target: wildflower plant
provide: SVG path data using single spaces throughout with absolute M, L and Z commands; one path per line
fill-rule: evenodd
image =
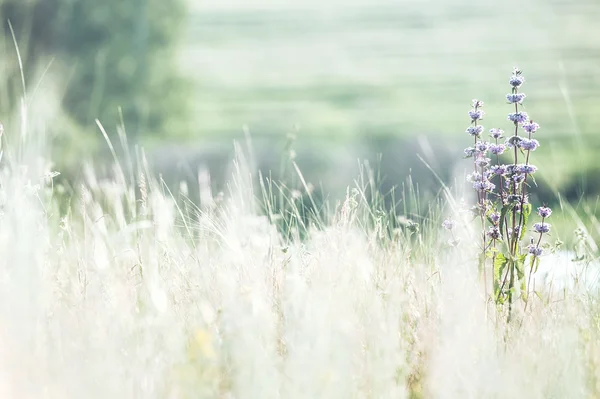
M 482 231 L 478 240 L 481 249 L 480 270 L 485 282 L 486 292 L 489 282 L 487 272 L 490 262 L 492 267 L 493 298 L 499 305 L 508 302 L 510 319 L 510 310 L 518 289 L 526 302 L 529 293 L 531 278 L 525 279 L 526 266 L 529 270 L 529 278 L 537 270 L 543 250 L 540 245 L 544 236 L 550 232 L 551 226 L 547 221 L 552 212 L 550 208 L 543 206 L 538 208 L 537 214 L 542 220 L 532 225 L 535 237 L 531 237 L 528 245 L 523 244 L 533 206 L 529 203 L 529 189 L 535 181 L 536 166 L 531 163 L 531 154 L 541 145 L 534 137 L 540 126 L 530 119 L 529 115 L 523 111 L 523 105 L 526 95 L 519 91 L 525 80 L 520 70 L 515 68 L 509 80 L 511 92 L 506 95 L 506 100 L 512 108 L 506 119 L 512 123 L 509 135 L 497 127 L 489 130 L 489 140 L 483 137 L 484 127 L 480 124 L 484 114 L 482 100 L 473 100 L 471 109 L 468 113 L 471 123 L 466 132 L 472 137 L 472 145 L 464 150 L 465 158 L 472 159 L 472 171 L 467 177 L 476 193 L 476 204 L 473 208 L 473 214 L 479 222 Z

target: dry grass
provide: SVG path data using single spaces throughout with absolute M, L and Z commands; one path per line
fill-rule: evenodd
M 66 207 L 59 202 L 61 187 L 53 186 L 46 166 L 27 137 L 8 148 L 1 176 L 3 201 L 0 222 L 0 392 L 2 398 L 384 398 L 591 398 L 600 395 L 600 342 L 598 295 L 576 284 L 565 290 L 546 285 L 525 311 L 517 306 L 517 318 L 507 327 L 503 312 L 486 305 L 466 234 L 461 249 L 451 249 L 425 223 L 417 233 L 402 228 L 392 239 L 385 235 L 387 218 L 365 219 L 375 214 L 360 187 L 350 192 L 325 225 L 311 229 L 306 240 L 285 242 L 268 219 L 257 212 L 259 205 L 242 157 L 232 175 L 230 193 L 200 209 L 171 195 L 165 186 L 152 178 L 140 154 L 134 186 L 118 166 L 112 179 L 98 180 L 91 171 Z M 444 212 L 450 212 L 453 201 L 450 195 Z

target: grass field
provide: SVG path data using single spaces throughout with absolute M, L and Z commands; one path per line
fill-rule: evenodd
M 543 144 L 532 157 L 548 181 L 556 185 L 595 160 L 598 78 L 594 19 L 600 9 L 596 3 L 538 2 L 503 3 L 356 1 L 329 3 L 309 0 L 296 7 L 269 0 L 247 2 L 223 0 L 213 5 L 195 1 L 189 49 L 182 61 L 199 80 L 198 135 L 204 150 L 232 154 L 216 176 L 202 168 L 169 177 L 157 174 L 142 148 L 130 146 L 122 129 L 112 143 L 101 121 L 96 124 L 112 159 L 97 169 L 79 156 L 81 181 L 63 177 L 54 168 L 50 148 L 48 103 L 44 86 L 20 103 L 20 115 L 12 116 L 10 127 L 0 137 L 0 398 L 315 399 L 600 398 L 600 276 L 598 198 L 568 201 L 556 190 L 551 232 L 540 233 L 535 249 L 543 248 L 538 271 L 531 249 L 534 224 L 521 239 L 514 221 L 525 212 L 525 191 L 495 208 L 503 222 L 512 216 L 512 231 L 499 229 L 518 240 L 514 253 L 480 231 L 491 226 L 473 217 L 470 199 L 477 200 L 462 173 L 474 160 L 461 160 L 462 148 L 474 143 L 465 131 L 471 97 L 484 98 L 490 126 L 503 123 L 509 108 L 503 101 L 511 69 L 516 60 L 526 73 L 527 110 L 543 125 L 535 137 Z M 430 148 L 437 165 L 423 167 L 434 190 L 426 194 L 412 181 L 392 180 L 398 186 L 391 209 L 373 164 L 362 163 L 354 175 L 354 145 L 365 155 L 377 146 L 385 147 L 389 170 L 411 174 L 414 153 Z M 303 125 L 296 144 L 306 151 L 294 158 L 291 146 L 280 160 L 277 145 L 294 122 Z M 268 156 L 280 161 L 286 182 L 260 175 L 256 166 Z M 165 164 L 184 164 L 193 145 L 163 149 Z M 253 153 L 250 139 L 232 146 L 231 139 L 243 124 L 249 124 L 258 149 Z M 341 196 L 328 196 L 311 185 L 323 182 L 344 186 Z M 317 165 L 310 182 L 297 162 L 308 154 Z M 533 212 L 527 226 L 540 219 L 535 185 L 528 186 Z M 388 135 L 403 138 L 392 146 L 380 138 Z M 446 172 L 450 187 L 435 177 L 436 172 Z M 465 167 L 448 167 L 451 158 Z M 453 229 L 441 228 L 452 218 Z M 222 192 L 213 189 L 217 179 Z
M 426 215 L 418 230 L 409 220 L 394 230 L 377 201 L 367 201 L 370 190 L 368 173 L 317 223 L 304 228 L 293 192 L 283 191 L 289 213 L 260 212 L 278 186 L 253 187 L 244 154 L 238 153 L 228 190 L 222 197 L 203 186 L 204 207 L 198 208 L 181 194 L 174 198 L 164 184 L 149 173 L 142 155 L 135 164 L 136 186 L 128 182 L 127 159 L 115 165 L 115 179 L 100 179 L 90 170 L 65 206 L 65 187 L 52 182 L 53 173 L 36 143 L 42 133 L 6 132 L 14 146 L 6 147 L 1 177 L 0 262 L 0 396 L 6 398 L 394 398 L 592 398 L 600 396 L 600 342 L 597 250 L 588 239 L 543 258 L 527 308 L 521 298 L 513 304 L 511 322 L 507 322 L 507 308 L 486 300 L 477 264 L 471 223 L 465 219 L 457 226 L 458 248 L 447 245 L 448 232 L 439 231 L 442 218 L 453 215 L 461 219 L 461 206 L 449 192 L 432 202 L 420 204 Z M 282 218 L 293 228 L 304 230 L 303 240 L 283 237 L 275 226 Z M 420 199 L 412 191 L 405 200 L 417 206 Z M 584 220 L 599 228 L 598 221 Z

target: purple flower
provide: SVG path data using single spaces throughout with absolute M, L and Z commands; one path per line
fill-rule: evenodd
M 540 126 L 536 123 L 532 121 L 530 121 L 526 123 L 523 123 L 522 127 L 526 132 L 530 133 L 534 133 L 538 130 Z
M 485 234 L 490 238 L 496 240 L 500 239 L 501 238 L 501 234 L 498 226 L 490 226 L 488 232 Z
M 490 167 L 490 172 L 494 174 L 495 175 L 501 176 L 505 174 L 507 169 L 506 170 L 506 165 L 494 165 Z
M 542 207 L 538 207 L 538 215 L 543 218 L 548 218 L 552 213 L 552 212 L 551 208 L 543 206 Z
M 469 126 L 466 130 L 466 132 L 470 134 L 472 136 L 480 136 L 484 129 L 484 127 L 480 125 L 476 126 Z
M 523 138 L 519 136 L 511 136 L 505 140 L 505 144 L 507 148 L 511 148 L 512 149 L 515 145 L 519 147 L 519 143 L 525 138 Z
M 475 160 L 475 164 L 479 167 L 483 167 L 489 165 L 490 161 L 490 159 L 482 155 L 479 155 Z
M 525 174 L 517 173 L 512 176 L 512 180 L 516 183 L 518 184 L 522 183 L 525 179 Z
M 504 131 L 500 129 L 495 128 L 491 128 L 493 129 L 490 129 L 490 136 L 495 139 L 497 139 L 501 138 Z
M 486 187 L 486 182 L 482 181 L 477 181 L 473 182 L 473 188 L 478 191 L 484 191 Z
M 539 145 L 538 141 L 534 139 L 530 139 L 524 138 L 519 142 L 519 147 L 522 149 L 526 151 L 535 151 Z
M 506 95 L 507 101 L 511 104 L 521 104 L 524 99 L 525 99 L 526 95 L 523 93 L 511 93 L 513 94 L 508 94 Z
M 508 175 L 512 175 L 516 173 L 517 173 L 517 165 L 511 164 L 510 165 L 506 165 L 506 172 Z
M 494 224 L 498 224 L 499 221 L 501 216 L 499 212 L 494 212 L 490 215 L 490 219 Z
M 521 230 L 521 226 L 515 226 L 515 228 L 514 229 L 510 228 L 508 229 L 508 233 L 509 235 L 518 237 L 520 234 Z
M 478 191 L 491 191 L 495 188 L 494 184 L 488 181 L 483 180 L 481 181 L 475 181 L 473 184 L 473 188 Z
M 478 172 L 474 172 L 471 174 L 467 175 L 467 181 L 472 182 L 478 182 L 483 180 L 482 175 Z
M 510 77 L 509 83 L 513 88 L 517 88 L 521 86 L 525 80 L 520 71 L 516 70 L 515 70 L 514 74 Z
M 508 119 L 515 123 L 516 124 L 522 124 L 528 121 L 529 118 L 527 113 L 525 112 L 515 112 L 517 113 L 512 113 L 508 114 Z
M 523 200 L 523 205 L 525 204 L 529 204 L 529 200 L 528 195 L 524 195 L 526 196 L 524 197 L 521 196 L 515 205 L 515 209 L 517 212 L 521 212 L 521 206 L 522 208 L 521 200 Z
M 538 233 L 542 234 L 547 233 L 550 231 L 551 225 L 547 223 L 535 223 L 533 226 L 534 230 Z
M 500 155 L 503 154 L 506 148 L 504 144 L 491 144 L 489 147 L 490 154 L 491 153 L 496 155 Z
M 537 171 L 537 167 L 533 165 L 527 164 L 522 164 L 517 166 L 517 170 L 519 173 L 526 174 L 531 174 L 536 172 Z
M 483 116 L 486 113 L 482 110 L 476 109 L 472 110 L 471 109 L 468 113 L 472 121 L 474 121 L 481 120 Z
M 456 223 L 454 220 L 450 219 L 445 219 L 442 224 L 442 227 L 447 230 L 451 230 L 455 227 Z
M 464 153 L 467 158 L 471 157 L 475 154 L 476 150 L 474 147 L 468 147 L 464 149 Z
M 543 249 L 535 245 L 530 245 L 529 244 L 528 249 L 529 254 L 531 254 L 535 257 L 538 257 L 542 255 L 543 253 Z
M 475 143 L 475 149 L 479 152 L 481 153 L 485 153 L 488 149 L 488 143 L 482 141 Z

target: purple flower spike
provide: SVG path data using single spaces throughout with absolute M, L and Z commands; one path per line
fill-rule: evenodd
M 526 132 L 530 133 L 534 133 L 538 130 L 540 126 L 536 123 L 532 121 L 530 121 L 528 122 L 523 124 L 522 127 Z
M 506 172 L 508 175 L 512 175 L 516 173 L 517 173 L 517 166 L 512 164 L 510 165 L 506 165 Z
M 480 125 L 476 126 L 471 126 L 466 129 L 466 132 L 472 136 L 480 136 L 484 129 L 484 127 Z
M 480 141 L 475 146 L 476 151 L 483 153 L 487 152 L 489 147 L 488 143 Z
M 512 179 L 513 181 L 518 184 L 522 183 L 525 179 L 525 175 L 520 173 L 512 175 Z
M 482 175 L 478 172 L 474 172 L 471 174 L 467 175 L 467 181 L 472 182 L 476 182 L 481 181 L 483 180 Z
M 552 213 L 552 212 L 551 208 L 542 206 L 544 207 L 538 207 L 538 215 L 543 218 L 549 218 Z
M 495 212 L 490 215 L 490 219 L 494 224 L 498 224 L 499 221 L 501 216 L 499 212 Z
M 537 171 L 537 167 L 533 165 L 527 164 L 521 164 L 523 165 L 518 165 L 517 170 L 519 173 L 526 174 L 531 174 L 536 172 Z
M 533 226 L 534 230 L 538 233 L 542 234 L 547 233 L 550 231 L 551 225 L 547 223 L 535 223 Z
M 529 119 L 527 113 L 523 112 L 515 112 L 517 113 L 512 113 L 508 114 L 508 119 L 514 123 L 522 124 L 527 122 Z
M 515 70 L 509 81 L 509 84 L 514 88 L 518 88 L 523 84 L 525 80 L 523 76 L 521 75 L 521 71 L 515 68 Z
M 521 104 L 524 99 L 525 99 L 526 95 L 523 93 L 515 93 L 511 94 L 507 94 L 506 96 L 507 100 L 510 104 Z
M 490 159 L 482 155 L 479 155 L 475 160 L 475 164 L 479 167 L 483 167 L 489 165 L 490 161 Z
M 499 155 L 503 154 L 506 148 L 507 147 L 503 144 L 492 144 L 489 146 L 489 150 L 491 154 Z
M 534 151 L 539 147 L 539 143 L 537 140 L 524 138 L 519 143 L 519 147 L 524 150 L 527 151 Z
M 473 184 L 473 188 L 478 191 L 490 191 L 494 190 L 495 186 L 494 184 L 488 181 L 483 180 L 481 181 L 475 181 Z
M 475 181 L 473 184 L 473 188 L 478 191 L 484 191 L 486 186 L 486 183 L 482 181 Z
M 518 225 L 513 229 L 512 228 L 508 229 L 509 235 L 516 236 L 514 237 L 519 237 L 522 229 L 522 227 Z
M 528 252 L 534 256 L 537 257 L 541 256 L 543 253 L 543 249 L 538 247 L 539 246 L 531 245 L 529 246 L 528 247 Z
M 469 113 L 468 113 L 472 121 L 474 121 L 481 120 L 482 118 L 485 113 L 483 110 L 477 109 L 475 110 L 470 110 Z
M 495 128 L 491 128 L 493 129 L 490 129 L 490 136 L 495 139 L 497 139 L 501 138 L 504 131 L 500 129 Z
M 512 149 L 515 145 L 518 146 L 519 146 L 520 141 L 521 141 L 525 138 L 518 136 L 511 136 L 505 140 L 505 144 L 507 148 L 511 148 Z
M 498 226 L 490 226 L 488 231 L 486 234 L 488 237 L 494 240 L 497 240 L 501 238 L 501 234 Z
M 490 169 L 491 173 L 492 173 L 495 175 L 501 176 L 505 174 L 506 174 L 506 166 L 504 165 L 492 165 Z
M 476 152 L 476 149 L 473 147 L 468 147 L 464 149 L 464 151 L 465 157 L 469 158 L 473 156 Z

